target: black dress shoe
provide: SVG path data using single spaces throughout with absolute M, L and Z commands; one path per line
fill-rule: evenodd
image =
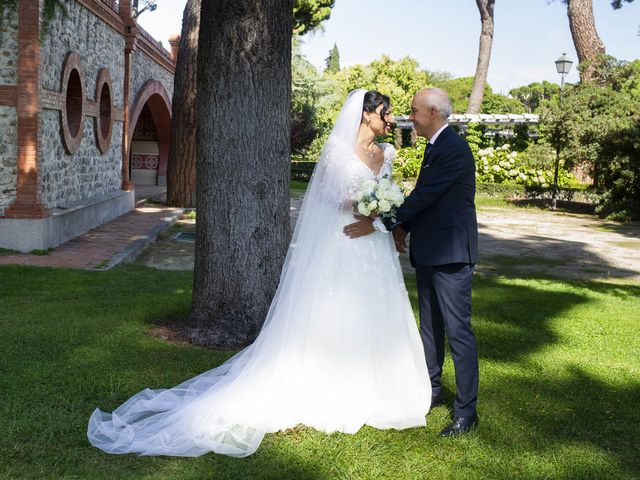
M 432 396 L 430 406 L 431 404 L 431 408 L 438 407 L 444 405 L 444 403 L 442 397 L 443 396 Z
M 461 417 L 455 416 L 453 420 L 450 425 L 449 425 L 440 432 L 440 437 L 447 437 L 459 435 L 468 433 L 473 427 L 478 425 L 478 417 L 479 416 L 475 415 L 471 417 Z

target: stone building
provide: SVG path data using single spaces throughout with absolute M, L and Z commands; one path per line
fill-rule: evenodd
M 44 0 L 18 0 L 16 9 L 6 8 L 0 30 L 0 247 L 24 251 L 53 247 L 133 209 L 135 184 L 163 184 L 166 180 L 171 124 L 171 100 L 178 38 L 172 43 L 172 54 L 136 24 L 131 0 L 72 0 L 65 2 L 66 12 L 57 11 L 45 32 L 41 32 Z

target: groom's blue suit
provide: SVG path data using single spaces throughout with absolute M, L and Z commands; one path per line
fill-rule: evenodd
M 388 229 L 392 229 L 399 225 L 411 233 L 410 244 L 411 263 L 416 269 L 420 315 L 420 330 L 432 385 L 432 397 L 439 398 L 442 394 L 441 374 L 444 360 L 445 330 L 448 337 L 456 372 L 455 416 L 470 417 L 476 414 L 478 382 L 478 356 L 475 337 L 471 327 L 471 294 L 472 276 L 477 257 L 478 232 L 474 200 L 475 194 L 475 162 L 467 142 L 448 126 L 438 136 L 433 145 L 428 144 L 415 188 L 397 211 L 395 223 L 385 222 Z

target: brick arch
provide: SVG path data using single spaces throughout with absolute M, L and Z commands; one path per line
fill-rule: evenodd
M 170 145 L 171 135 L 171 100 L 164 86 L 158 80 L 149 80 L 143 86 L 138 93 L 131 109 L 128 136 L 128 146 L 127 151 L 131 152 L 131 143 L 136 126 L 141 113 L 145 105 L 148 105 L 154 123 L 158 134 L 159 148 L 159 155 L 158 176 L 166 176 Z
M 83 138 L 84 130 L 85 99 L 84 88 L 84 73 L 79 53 L 72 51 L 67 54 L 64 61 L 61 79 L 61 90 L 64 100 L 62 108 L 60 112 L 60 118 L 63 143 L 68 153 L 73 154 L 77 151 Z M 79 85 L 71 92 L 69 84 L 73 74 L 74 84 L 77 78 Z

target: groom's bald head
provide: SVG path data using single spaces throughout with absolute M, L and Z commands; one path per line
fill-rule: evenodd
M 414 99 L 423 106 L 429 108 L 435 108 L 438 112 L 442 119 L 446 121 L 448 117 L 452 114 L 452 106 L 450 98 L 446 91 L 439 88 L 432 87 L 430 88 L 424 88 L 416 93 Z
M 451 102 L 448 95 L 444 90 L 437 88 L 425 88 L 415 94 L 412 102 L 410 118 L 418 135 L 430 139 L 434 133 L 444 125 L 452 111 Z

